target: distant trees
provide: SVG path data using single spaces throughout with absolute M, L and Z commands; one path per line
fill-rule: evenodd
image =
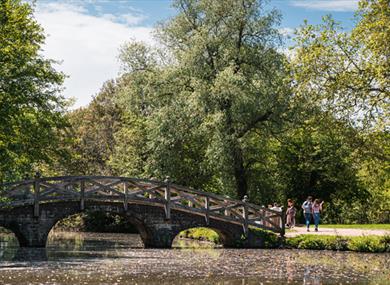
M 108 163 L 116 146 L 116 142 L 114 138 L 115 133 L 120 130 L 122 117 L 121 107 L 116 103 L 115 98 L 118 87 L 114 81 L 106 81 L 98 95 L 94 98 L 87 108 L 80 108 L 69 113 L 65 116 L 72 126 L 71 131 L 67 134 L 72 140 L 66 144 L 66 148 L 70 155 L 69 159 L 60 163 L 57 167 L 57 171 L 68 174 L 81 175 L 93 175 L 97 174 L 102 175 L 112 175 L 113 171 Z

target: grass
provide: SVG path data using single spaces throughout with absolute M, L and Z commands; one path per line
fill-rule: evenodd
M 390 230 L 390 224 L 321 224 L 320 227 L 327 228 L 334 228 L 353 229 L 358 229 L 377 230 Z

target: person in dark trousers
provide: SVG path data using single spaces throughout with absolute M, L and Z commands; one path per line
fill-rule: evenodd
M 310 229 L 309 230 L 311 218 L 312 212 L 312 205 L 313 205 L 312 201 L 312 197 L 310 196 L 308 196 L 306 200 L 302 205 L 302 208 L 303 210 L 306 223 L 307 230 L 309 233 Z
M 322 206 L 324 202 L 322 201 L 321 203 L 319 199 L 315 199 L 313 204 L 312 205 L 312 212 L 314 220 L 315 227 L 315 231 L 318 231 L 318 227 L 320 220 L 320 212 L 322 212 Z

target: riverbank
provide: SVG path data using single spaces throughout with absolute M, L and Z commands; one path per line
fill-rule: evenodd
M 382 236 L 352 236 L 308 235 L 299 235 L 294 237 L 286 238 L 283 245 L 287 248 L 321 250 L 351 251 L 358 252 L 364 252 L 379 253 L 390 252 L 390 235 Z
M 330 235 L 325 235 L 320 232 L 311 232 L 311 234 L 288 235 L 283 239 L 273 232 L 255 229 L 251 229 L 252 234 L 254 234 L 259 238 L 264 239 L 264 248 L 283 248 L 300 249 L 323 250 L 349 251 L 358 252 L 364 252 L 379 253 L 390 252 L 390 234 L 376 235 L 341 236 L 336 234 Z M 207 228 L 194 228 L 182 232 L 180 235 L 181 238 L 213 242 L 219 244 L 220 240 L 216 232 Z

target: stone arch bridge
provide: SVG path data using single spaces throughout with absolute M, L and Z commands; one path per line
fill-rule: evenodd
M 284 235 L 284 215 L 280 212 L 275 211 L 249 203 L 173 184 L 168 179 L 163 182 L 159 181 L 122 177 L 94 176 L 67 176 L 61 177 L 37 178 L 14 183 L 0 184 L 0 225 L 14 232 L 21 246 L 34 247 L 45 247 L 48 235 L 53 226 L 60 220 L 69 216 L 86 210 L 110 212 L 126 217 L 130 222 L 136 226 L 146 247 L 166 248 L 171 247 L 172 242 L 176 235 L 183 230 L 196 227 L 209 227 L 219 234 L 224 247 L 234 247 L 238 245 L 250 247 L 261 247 L 263 241 L 255 237 L 251 230 L 252 227 L 269 230 Z

